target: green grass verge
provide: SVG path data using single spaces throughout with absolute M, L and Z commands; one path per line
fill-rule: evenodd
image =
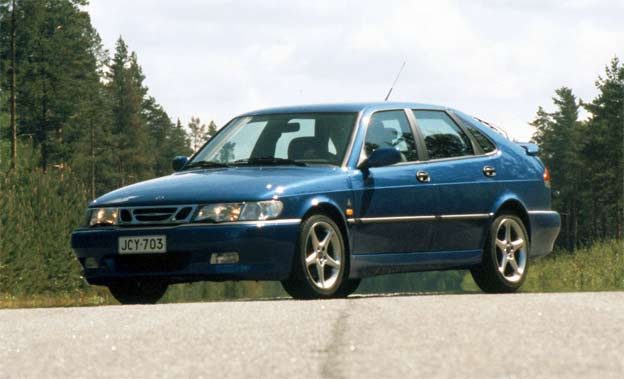
M 521 292 L 552 292 L 624 290 L 624 240 L 613 240 L 596 243 L 589 247 L 579 249 L 573 252 L 558 250 L 543 258 L 531 261 L 527 279 L 521 288 Z M 466 290 L 474 290 L 478 289 L 470 275 L 466 275 L 461 287 Z

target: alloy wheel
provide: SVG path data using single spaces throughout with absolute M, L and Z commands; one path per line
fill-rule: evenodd
M 496 234 L 496 240 L 495 238 L 497 267 L 501 275 L 508 281 L 512 283 L 516 283 L 522 280 L 527 262 L 527 237 L 521 225 L 515 219 L 509 218 L 504 218 L 499 224 Z
M 326 290 L 335 286 L 339 276 L 344 254 L 339 237 L 340 232 L 327 222 L 319 221 L 312 225 L 308 233 L 305 247 L 306 251 L 305 262 L 306 274 L 312 283 L 319 289 Z

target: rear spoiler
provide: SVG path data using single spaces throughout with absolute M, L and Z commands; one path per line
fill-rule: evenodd
M 539 152 L 539 146 L 533 143 L 527 143 L 517 142 L 515 143 L 519 145 L 522 147 L 526 150 L 526 154 L 530 156 L 537 156 Z

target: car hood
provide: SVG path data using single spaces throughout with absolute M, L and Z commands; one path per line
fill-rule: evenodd
M 215 202 L 244 201 L 264 200 L 273 198 L 304 194 L 314 192 L 333 191 L 347 188 L 347 172 L 337 167 L 234 167 L 221 169 L 209 169 L 185 171 L 127 186 L 108 193 L 94 200 L 89 206 L 129 206 L 179 204 L 191 204 Z

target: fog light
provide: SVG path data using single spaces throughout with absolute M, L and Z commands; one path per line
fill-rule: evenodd
M 212 264 L 227 264 L 238 263 L 239 259 L 239 256 L 237 252 L 227 252 L 223 253 L 214 253 L 211 255 L 210 262 Z
M 84 264 L 85 268 L 90 269 L 96 269 L 99 267 L 98 263 L 96 259 L 91 257 L 89 257 L 85 259 Z

